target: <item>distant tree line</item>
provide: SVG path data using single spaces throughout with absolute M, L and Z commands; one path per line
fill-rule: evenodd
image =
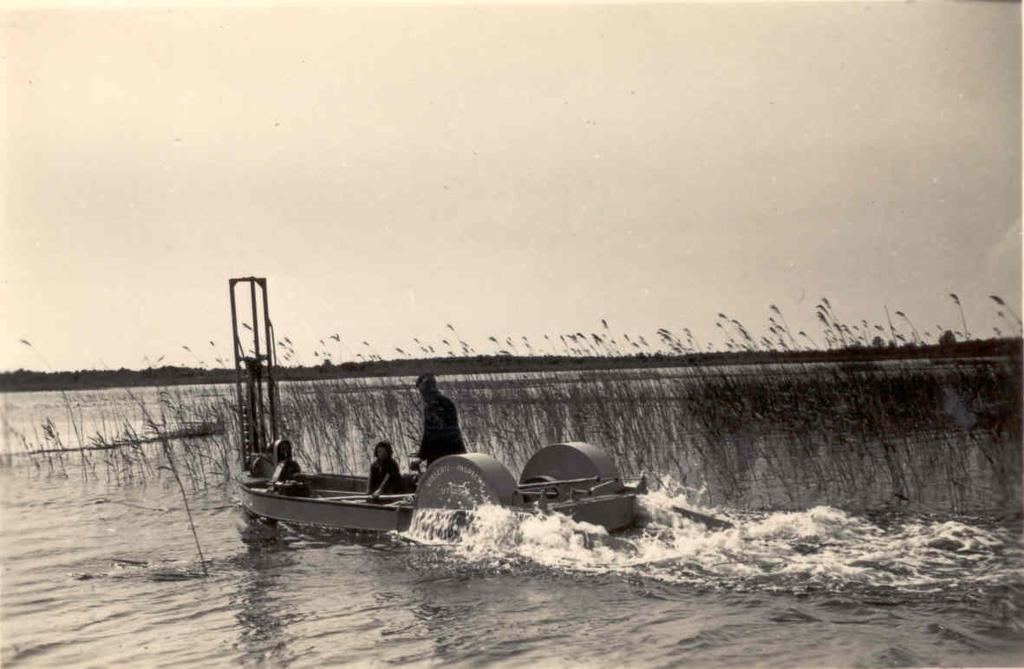
M 284 366 L 277 369 L 277 380 L 292 381 L 355 377 L 413 376 L 428 370 L 438 374 L 450 374 L 621 369 L 707 365 L 733 365 L 779 363 L 846 362 L 891 360 L 996 357 L 1021 358 L 1022 344 L 1020 337 L 959 342 L 951 335 L 941 338 L 939 344 L 894 346 L 880 341 L 870 347 L 856 346 L 837 350 L 769 351 L 728 351 L 677 355 L 660 353 L 610 357 L 477 355 L 472 357 L 444 357 L 365 361 L 334 364 L 328 359 L 316 366 Z M 143 369 L 89 370 L 50 372 L 22 370 L 0 373 L 0 391 L 76 390 L 121 387 L 233 383 L 235 376 L 234 369 L 163 366 Z

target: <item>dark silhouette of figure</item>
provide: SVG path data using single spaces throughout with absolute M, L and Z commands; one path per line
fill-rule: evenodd
M 427 466 L 439 458 L 448 455 L 465 453 L 466 449 L 459 426 L 457 412 L 454 404 L 437 390 L 435 377 L 431 374 L 423 374 L 415 381 L 424 403 L 424 431 L 417 457 Z
M 289 440 L 283 438 L 274 443 L 274 451 L 276 466 L 271 481 L 272 484 L 283 482 L 296 480 L 297 475 L 301 472 L 301 468 L 292 456 L 292 446 Z
M 394 460 L 392 445 L 387 441 L 379 441 L 374 448 L 374 460 L 371 465 L 367 492 L 375 503 L 381 495 L 391 495 L 405 493 L 403 480 L 401 476 L 398 463 Z

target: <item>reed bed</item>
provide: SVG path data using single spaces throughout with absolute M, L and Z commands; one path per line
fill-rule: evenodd
M 1021 366 L 1019 358 L 931 362 L 813 363 L 518 374 L 481 374 L 440 378 L 441 391 L 455 400 L 469 449 L 491 453 L 517 473 L 533 452 L 548 444 L 572 440 L 588 441 L 608 451 L 626 476 L 645 474 L 657 485 L 687 487 L 705 503 L 740 508 L 802 508 L 823 503 L 850 509 L 880 508 L 965 512 L 1017 510 L 1021 489 Z M 238 437 L 233 388 L 193 387 L 159 392 L 150 428 L 169 435 L 179 426 L 205 420 L 224 427 L 217 433 L 176 438 L 152 445 L 138 438 L 121 448 L 71 451 L 51 421 L 44 421 L 39 444 L 22 437 L 34 469 L 57 476 L 77 472 L 118 482 L 146 481 L 168 469 L 166 446 L 170 443 L 183 484 L 198 489 L 228 483 L 238 467 Z M 410 378 L 286 382 L 280 385 L 282 431 L 294 440 L 303 469 L 363 473 L 368 468 L 371 444 L 380 439 L 392 440 L 400 457 L 415 453 L 421 428 L 421 408 Z M 120 439 L 132 434 L 127 401 Z M 110 437 L 85 438 L 78 427 L 75 438 L 95 445 Z

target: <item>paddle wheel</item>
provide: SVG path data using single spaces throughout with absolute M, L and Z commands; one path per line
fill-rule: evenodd
M 515 480 L 507 468 L 490 455 L 479 453 L 446 456 L 431 465 L 421 477 L 417 487 L 416 508 L 438 508 L 454 510 L 468 510 L 484 504 L 503 505 L 515 505 L 519 500 Z
M 417 490 L 415 506 L 419 509 L 469 510 L 484 504 L 518 507 L 528 511 L 559 512 L 579 520 L 603 526 L 610 530 L 625 528 L 633 524 L 636 515 L 635 495 L 647 491 L 643 480 L 631 487 L 626 486 L 617 468 L 604 451 L 584 442 L 568 442 L 547 447 L 534 454 L 522 472 L 518 485 L 507 468 L 491 456 L 478 453 L 448 456 L 434 463 L 422 477 Z

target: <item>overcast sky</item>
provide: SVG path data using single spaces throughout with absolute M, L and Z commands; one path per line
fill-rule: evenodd
M 604 317 L 613 332 L 651 335 L 658 327 L 689 328 L 703 341 L 719 341 L 714 324 L 720 311 L 762 333 L 772 304 L 821 342 L 813 305 L 826 296 L 844 321 L 884 322 L 884 308 L 904 311 L 921 331 L 960 324 L 950 292 L 961 295 L 971 331 L 987 336 L 1005 326 L 987 295 L 999 294 L 1020 313 L 1021 289 L 1021 23 L 1018 3 L 767 4 L 627 6 L 440 6 L 7 12 L 1 48 L 5 96 L 0 241 L 0 369 L 44 368 L 40 355 L 17 341 L 24 337 L 55 369 L 141 367 L 145 358 L 187 363 L 229 355 L 228 277 L 253 274 L 269 277 L 273 321 L 310 363 L 320 339 L 337 332 L 357 352 L 366 339 L 385 355 L 417 338 L 437 342 L 450 324 L 483 351 L 488 338 L 596 331 Z

